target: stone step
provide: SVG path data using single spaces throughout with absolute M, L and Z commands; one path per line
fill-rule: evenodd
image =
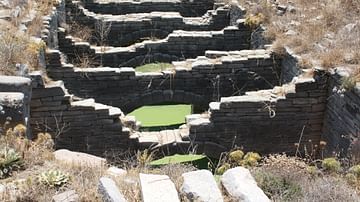
M 138 143 L 145 147 L 148 146 L 160 147 L 161 146 L 170 144 L 174 143 L 183 142 L 183 140 L 180 129 L 175 129 L 173 130 L 166 130 L 155 132 L 142 132 L 138 133 Z M 186 132 L 182 131 L 184 135 L 185 133 Z

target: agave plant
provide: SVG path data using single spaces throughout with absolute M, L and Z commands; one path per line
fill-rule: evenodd
M 39 182 L 47 186 L 52 187 L 59 187 L 65 184 L 69 181 L 69 175 L 62 172 L 58 170 L 50 170 L 42 173 L 38 176 Z
M 6 148 L 1 149 L 0 152 L 0 179 L 10 176 L 13 170 L 16 170 L 21 168 L 22 164 L 22 160 L 19 154 L 13 149 L 5 147 Z

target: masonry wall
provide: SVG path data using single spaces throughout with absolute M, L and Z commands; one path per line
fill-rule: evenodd
M 210 104 L 210 118 L 206 119 L 202 118 L 188 123 L 190 127 L 190 139 L 199 144 L 199 149 L 211 156 L 217 156 L 223 151 L 227 151 L 235 146 L 242 147 L 247 151 L 257 151 L 261 153 L 270 153 L 285 152 L 294 154 L 296 150 L 295 144 L 300 142 L 299 151 L 303 152 L 304 146 L 309 150 L 312 142 L 312 146 L 319 145 L 321 139 L 321 135 L 327 92 L 327 76 L 322 73 L 318 72 L 314 79 L 299 78 L 295 84 L 288 86 L 284 89 L 278 88 L 256 92 L 248 92 L 245 96 L 225 97 L 221 98 L 220 102 Z
M 76 22 L 93 30 L 93 37 L 90 39 L 92 43 L 105 44 L 111 46 L 127 46 L 140 41 L 145 39 L 143 38 L 164 38 L 169 34 L 175 30 L 200 31 L 220 30 L 229 25 L 230 23 L 230 7 L 222 7 L 207 12 L 204 16 L 195 18 L 184 18 L 179 13 L 159 12 L 146 13 L 116 16 L 96 14 L 84 8 L 78 2 L 73 4 L 67 3 L 68 23 L 69 24 Z M 97 29 L 96 25 L 100 25 L 103 23 L 107 24 L 103 24 L 109 26 L 109 32 L 104 41 L 100 42 L 98 34 L 95 30 Z M 238 16 L 239 18 L 243 16 Z
M 359 142 L 360 126 L 360 88 L 359 84 L 353 87 L 353 89 L 345 90 L 341 87 L 341 81 L 343 77 L 348 75 L 339 74 L 337 71 L 336 73 L 331 75 L 329 85 L 327 104 L 324 122 L 323 137 L 327 141 L 328 147 L 328 152 L 334 152 L 343 156 L 347 156 L 350 154 L 349 151 L 353 150 L 357 152 L 352 155 L 357 155 L 359 158 L 360 152 Z
M 119 107 L 125 112 L 129 112 L 144 105 L 151 104 L 158 104 L 164 102 L 189 103 L 193 104 L 204 110 L 207 109 L 209 101 L 215 101 L 224 96 L 238 95 L 248 90 L 264 89 L 271 88 L 279 83 L 279 69 L 277 65 L 278 60 L 272 56 L 265 50 L 253 50 L 255 51 L 229 52 L 217 52 L 211 51 L 207 52 L 208 57 L 201 57 L 183 62 L 176 63 L 173 70 L 156 73 L 138 73 L 132 68 L 75 68 L 70 65 L 62 65 L 60 62 L 60 53 L 57 51 L 49 51 L 47 55 L 47 70 L 50 77 L 56 80 L 63 80 L 68 89 L 77 96 L 85 98 L 93 98 L 98 102 Z M 220 57 L 221 54 L 233 54 L 233 56 L 224 56 Z
M 129 137 L 129 130 L 124 128 L 119 117 L 123 115 L 120 109 L 96 103 L 92 100 L 87 100 L 73 101 L 71 95 L 67 93 L 61 81 L 53 82 L 45 85 L 40 74 L 32 74 L 33 86 L 31 104 L 31 117 L 30 122 L 32 131 L 34 138 L 38 132 L 49 132 L 53 137 L 57 148 L 63 148 L 100 155 L 104 155 L 105 152 L 118 152 L 127 150 L 131 148 Z
M 60 0 L 57 6 L 53 8 L 53 9 L 48 15 L 43 17 L 43 28 L 44 28 L 41 32 L 41 39 L 46 43 L 48 48 L 56 49 L 60 48 L 58 46 L 58 39 L 59 41 L 58 34 L 58 28 L 60 24 L 65 23 L 66 19 L 65 0 Z
M 239 21 L 238 26 L 231 26 L 227 27 L 221 31 L 206 31 L 202 32 L 180 31 L 176 31 L 170 34 L 166 39 L 155 41 L 146 41 L 127 47 L 117 47 L 119 48 L 107 47 L 104 48 L 91 46 L 87 43 L 77 43 L 70 37 L 66 37 L 64 30 L 60 30 L 59 35 L 60 50 L 68 56 L 69 62 L 74 63 L 79 63 L 79 57 L 87 57 L 92 59 L 92 65 L 98 65 L 102 62 L 102 66 L 117 67 L 125 67 L 129 66 L 134 67 L 147 63 L 156 62 L 169 62 L 187 58 L 194 58 L 198 56 L 204 55 L 206 50 L 213 50 L 228 51 L 249 49 L 249 41 L 251 33 L 248 27 L 244 26 L 244 21 Z
M 154 11 L 173 12 L 180 12 L 182 16 L 191 16 L 189 17 L 201 16 L 213 8 L 215 0 L 176 0 L 172 1 L 164 0 L 154 2 L 141 0 L 142 1 L 132 1 L 116 2 L 98 3 L 91 0 L 81 0 L 85 3 L 85 7 L 91 11 L 104 14 L 121 15 L 132 13 L 146 13 Z

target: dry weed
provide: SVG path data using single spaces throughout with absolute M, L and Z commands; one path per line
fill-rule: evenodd
M 70 23 L 72 24 L 62 24 L 61 26 L 65 28 L 69 34 L 75 38 L 75 40 L 78 39 L 78 41 L 90 41 L 92 38 L 93 34 L 93 30 L 86 26 L 83 26 L 75 22 Z
M 320 0 L 315 1 L 307 0 L 297 0 L 291 1 L 279 0 L 275 3 L 282 5 L 291 5 L 295 10 L 292 12 L 287 12 L 283 15 L 277 15 L 276 10 L 265 2 L 270 2 L 274 3 L 275 1 L 252 0 L 248 1 L 242 0 L 237 1 L 248 10 L 248 15 L 254 15 L 261 12 L 269 20 L 263 22 L 266 27 L 265 37 L 271 40 L 275 40 L 276 51 L 279 46 L 279 40 L 283 46 L 288 46 L 296 53 L 302 56 L 307 55 L 311 55 L 311 66 L 319 64 L 327 68 L 345 64 L 359 64 L 360 60 L 359 48 L 360 44 L 359 36 L 360 32 L 360 1 L 356 0 L 334 0 L 336 1 Z
M 309 166 L 301 159 L 284 155 L 272 155 L 265 159 L 263 164 L 259 167 L 255 167 L 251 171 L 254 175 L 260 187 L 267 191 L 273 201 L 321 201 L 325 202 L 330 201 L 359 201 L 359 197 L 357 194 L 355 189 L 350 186 L 342 175 L 334 173 L 331 174 L 323 173 L 315 167 L 313 166 Z M 316 170 L 310 169 L 308 168 L 312 167 Z

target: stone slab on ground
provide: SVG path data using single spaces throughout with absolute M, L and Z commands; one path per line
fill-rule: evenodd
M 104 166 L 106 162 L 106 159 L 92 155 L 84 153 L 78 152 L 73 152 L 65 149 L 61 149 L 54 152 L 55 159 L 64 163 L 69 164 L 81 165 L 92 166 L 97 167 Z
M 270 202 L 269 198 L 265 195 L 263 191 L 258 187 L 256 182 L 248 169 L 241 167 L 236 167 L 226 171 L 221 178 L 221 182 L 224 187 L 230 196 L 234 198 L 234 200 L 238 201 L 247 202 Z
M 182 194 L 188 199 L 191 201 L 204 202 L 223 202 L 223 199 L 221 193 L 213 176 L 211 172 L 207 170 L 199 170 L 197 171 L 188 172 L 183 174 L 182 175 L 184 180 L 183 184 L 181 188 Z
M 162 175 L 146 174 L 140 173 L 140 180 L 141 190 L 143 202 L 180 202 L 176 189 L 174 184 L 167 175 Z
M 106 172 L 108 172 L 106 173 L 115 177 L 119 177 L 124 176 L 127 174 L 127 171 L 123 169 L 121 169 L 113 166 L 109 168 L 108 168 Z
M 112 179 L 105 177 L 101 177 L 100 180 L 98 187 L 98 191 L 101 195 L 104 202 L 126 202 L 126 200 L 122 194 L 120 192 L 114 181 Z
M 62 193 L 56 195 L 52 197 L 52 201 L 55 202 L 77 202 L 79 201 L 79 197 L 74 190 L 68 190 L 70 191 L 66 191 Z

